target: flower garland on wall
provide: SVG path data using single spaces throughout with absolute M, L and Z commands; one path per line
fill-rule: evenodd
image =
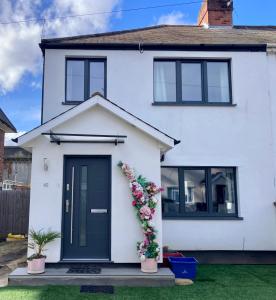
M 157 205 L 158 200 L 154 196 L 161 192 L 162 188 L 157 187 L 153 182 L 150 182 L 145 178 L 140 175 L 136 177 L 135 171 L 126 164 L 119 162 L 118 166 L 119 166 L 124 174 L 128 179 L 130 183 L 130 187 L 132 194 L 133 198 L 132 205 L 135 208 L 138 219 L 140 221 L 143 231 L 145 237 L 143 242 L 137 242 L 137 247 L 138 255 L 143 262 L 147 258 L 153 258 L 157 260 L 159 259 L 160 248 L 158 244 L 156 239 L 157 231 L 152 220 L 155 213 L 155 209 Z

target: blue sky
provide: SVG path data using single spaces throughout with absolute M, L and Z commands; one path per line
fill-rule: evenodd
M 40 24 L 33 21 L 33 24 L 20 25 L 22 40 L 18 44 L 16 38 L 19 33 L 17 25 L 0 25 L 0 34 L 5 35 L 5 41 L 0 42 L 0 51 L 1 61 L 6 59 L 7 64 L 0 62 L 0 106 L 6 113 L 19 131 L 26 131 L 40 124 L 41 86 L 41 77 L 42 63 L 40 51 L 37 44 L 40 38 Z M 13 6 L 6 0 L 1 0 L 0 9 L 0 22 L 14 21 L 42 16 L 68 15 L 99 11 L 108 11 L 116 9 L 123 9 L 184 2 L 189 2 L 189 0 L 157 0 L 153 1 L 149 0 L 94 0 L 94 5 L 87 7 L 87 0 L 79 0 L 85 10 L 81 11 L 79 7 L 73 7 L 74 0 L 49 0 L 41 2 L 37 0 L 25 0 L 23 10 L 19 0 L 12 0 Z M 89 18 L 87 27 L 86 18 L 75 18 L 83 20 L 68 20 L 72 26 L 69 33 L 76 34 L 80 33 L 74 29 L 84 28 L 81 32 L 87 34 L 89 29 L 91 33 L 109 30 L 118 30 L 155 25 L 162 21 L 172 20 L 176 23 L 185 24 L 195 24 L 200 6 L 200 2 L 194 4 L 129 12 L 112 15 L 97 16 L 97 24 Z M 234 25 L 276 25 L 276 0 L 234 0 Z M 60 36 L 68 33 L 61 30 L 63 24 L 51 24 L 47 30 L 50 35 Z M 18 58 L 18 62 L 14 61 L 14 57 Z M 57 3 L 54 9 L 53 1 Z M 35 61 L 29 58 L 35 56 Z M 53 10 L 58 7 L 57 11 Z

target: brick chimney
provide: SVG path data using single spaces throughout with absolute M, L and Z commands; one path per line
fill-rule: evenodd
M 201 7 L 198 17 L 198 26 L 205 26 L 209 27 L 216 26 L 232 26 L 233 24 L 232 14 L 233 10 L 233 0 L 204 0 Z

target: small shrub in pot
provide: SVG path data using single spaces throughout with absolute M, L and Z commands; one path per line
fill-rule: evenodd
M 28 273 L 31 274 L 40 274 L 45 272 L 45 262 L 46 256 L 44 255 L 45 249 L 46 251 L 45 246 L 49 243 L 60 237 L 60 233 L 54 231 L 48 230 L 49 231 L 40 230 L 36 231 L 32 229 L 31 229 L 29 233 L 30 243 L 29 241 L 28 247 L 34 251 L 34 255 L 33 253 L 27 260 L 28 268 Z

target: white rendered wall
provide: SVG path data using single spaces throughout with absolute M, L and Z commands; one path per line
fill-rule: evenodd
M 39 229 L 43 228 L 61 231 L 63 179 L 63 156 L 72 154 L 87 155 L 112 155 L 112 171 L 111 228 L 111 260 L 118 263 L 138 262 L 136 243 L 143 240 L 142 230 L 137 220 L 134 209 L 131 204 L 132 200 L 127 179 L 117 165 L 120 160 L 131 165 L 141 174 L 160 185 L 160 152 L 158 142 L 100 107 L 95 107 L 56 128 L 55 132 L 127 135 L 126 143 L 117 145 L 109 144 L 63 144 L 59 145 L 51 144 L 47 138 L 42 136 L 37 139 L 33 145 L 32 182 L 30 213 L 30 228 Z M 47 262 L 56 262 L 60 261 L 61 241 L 58 240 L 47 246 Z M 162 246 L 162 231 L 161 208 L 160 202 L 156 210 L 155 223 L 159 233 L 158 238 Z M 43 168 L 43 158 L 48 158 L 49 168 L 46 173 Z
M 64 101 L 65 87 L 65 56 L 107 57 L 107 97 L 127 109 L 131 112 L 176 138 L 183 141 L 167 154 L 163 165 L 170 166 L 232 166 L 238 168 L 238 189 L 239 215 L 245 219 L 241 221 L 231 221 L 219 220 L 215 221 L 201 220 L 163 221 L 163 237 L 164 243 L 175 249 L 208 250 L 276 250 L 276 210 L 272 203 L 276 198 L 276 193 L 274 183 L 275 171 L 274 167 L 275 155 L 273 148 L 273 141 L 271 106 L 271 101 L 269 95 L 269 79 L 266 53 L 258 52 L 159 52 L 145 51 L 142 55 L 137 51 L 46 50 L 44 105 L 44 121 L 69 108 L 60 103 Z M 153 59 L 160 57 L 203 58 L 230 58 L 232 70 L 232 87 L 234 107 L 196 107 L 192 106 L 168 107 L 160 107 L 152 106 L 153 98 Z

